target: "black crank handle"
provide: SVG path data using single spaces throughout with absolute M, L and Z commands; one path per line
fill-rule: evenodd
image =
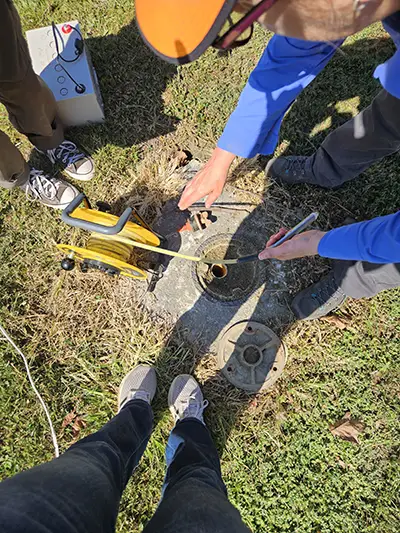
M 128 221 L 132 213 L 132 208 L 128 207 L 119 218 L 117 222 L 114 226 L 109 226 L 87 221 L 70 216 L 75 210 L 85 199 L 84 193 L 80 193 L 62 212 L 61 219 L 66 223 L 74 227 L 77 227 L 90 232 L 94 232 L 107 235 L 115 235 L 121 232 Z

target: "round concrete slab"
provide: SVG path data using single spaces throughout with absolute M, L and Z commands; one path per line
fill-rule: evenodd
M 250 262 L 233 265 L 208 265 L 204 263 L 195 263 L 192 268 L 192 277 L 198 289 L 211 300 L 229 304 L 236 304 L 249 296 L 262 282 L 260 278 L 260 266 L 258 262 Z M 206 239 L 201 246 L 197 249 L 196 253 L 207 258 L 230 259 L 253 254 L 257 252 L 257 247 L 248 239 L 235 237 L 230 234 L 216 234 L 210 238 Z
M 195 343 L 199 351 L 204 354 L 217 353 L 221 332 L 225 331 L 232 325 L 243 320 L 251 320 L 268 325 L 276 331 L 291 322 L 293 318 L 287 302 L 291 297 L 289 287 L 293 287 L 299 276 L 293 263 L 274 260 L 258 262 L 257 282 L 253 285 L 249 275 L 246 279 L 246 284 L 241 287 L 234 286 L 239 291 L 227 291 L 232 297 L 231 301 L 223 301 L 213 294 L 215 288 L 222 286 L 227 287 L 231 276 L 235 271 L 228 264 L 228 271 L 225 276 L 224 269 L 217 270 L 211 283 L 206 283 L 207 291 L 198 281 L 196 271 L 197 263 L 193 263 L 174 257 L 165 257 L 163 263 L 166 269 L 157 283 L 154 291 L 145 295 L 146 285 L 132 284 L 132 298 L 136 299 L 139 294 L 143 294 L 143 302 L 151 314 L 162 317 L 171 324 L 175 324 L 174 331 L 179 331 L 187 341 Z M 210 215 L 215 221 L 203 231 L 177 231 L 186 222 L 181 220 L 182 213 L 177 206 L 178 199 L 165 207 L 159 220 L 153 229 L 168 238 L 167 248 L 188 255 L 197 255 L 202 248 L 210 245 L 212 237 L 218 239 L 222 235 L 227 236 L 229 242 L 236 240 L 248 243 L 244 250 L 240 249 L 230 257 L 251 254 L 263 249 L 269 236 L 276 232 L 282 219 L 289 225 L 293 225 L 303 213 L 295 215 L 284 206 L 275 203 L 269 195 L 262 204 L 248 210 L 248 202 L 255 199 L 232 189 L 227 184 L 217 204 L 229 207 L 215 210 Z M 155 254 L 153 259 L 156 264 L 161 258 Z M 231 210 L 229 206 L 237 206 L 241 209 Z
M 277 335 L 269 327 L 254 321 L 243 321 L 235 324 L 226 331 L 218 343 L 218 366 L 229 381 L 238 388 L 255 393 L 266 389 L 272 386 L 282 374 L 286 361 L 286 348 Z

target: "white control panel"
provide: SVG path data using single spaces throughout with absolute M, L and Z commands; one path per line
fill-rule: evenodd
M 40 76 L 52 91 L 57 102 L 59 116 L 66 126 L 73 126 L 104 121 L 104 110 L 96 74 L 92 64 L 88 50 L 83 41 L 78 20 L 64 23 L 28 31 L 27 36 L 28 45 L 34 71 Z

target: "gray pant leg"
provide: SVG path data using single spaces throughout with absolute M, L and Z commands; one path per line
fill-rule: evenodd
M 383 290 L 400 287 L 400 263 L 390 264 L 377 264 L 358 261 L 343 261 L 335 260 L 333 263 L 333 269 L 336 282 L 341 288 L 346 295 L 356 299 L 374 296 Z
M 356 116 L 335 130 L 328 136 L 314 155 L 309 158 L 312 171 L 319 184 L 328 187 L 337 187 L 354 178 L 374 163 L 391 154 L 400 150 L 400 99 L 395 98 L 385 90 L 381 90 L 370 105 Z

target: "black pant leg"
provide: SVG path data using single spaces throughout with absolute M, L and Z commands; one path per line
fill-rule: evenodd
M 327 187 L 338 187 L 357 176 L 376 162 L 387 156 L 400 150 L 400 100 L 382 89 L 370 105 L 353 118 L 330 133 L 315 153 L 310 159 L 311 168 L 318 184 Z
M 151 407 L 145 402 L 140 400 L 133 400 L 124 407 L 121 412 L 97 432 L 79 441 L 58 458 L 15 476 L 0 483 L 0 530 L 9 533 L 114 533 L 121 495 L 135 467 L 138 463 L 145 449 L 151 433 L 153 420 Z
M 192 531 L 198 533 L 249 533 L 249 529 L 243 523 L 239 513 L 228 500 L 225 486 L 222 480 L 219 457 L 208 430 L 205 425 L 195 419 L 186 419 L 176 425 L 172 434 L 181 441 L 166 475 L 166 487 L 163 498 L 154 516 L 145 528 L 144 533 L 186 533 Z

